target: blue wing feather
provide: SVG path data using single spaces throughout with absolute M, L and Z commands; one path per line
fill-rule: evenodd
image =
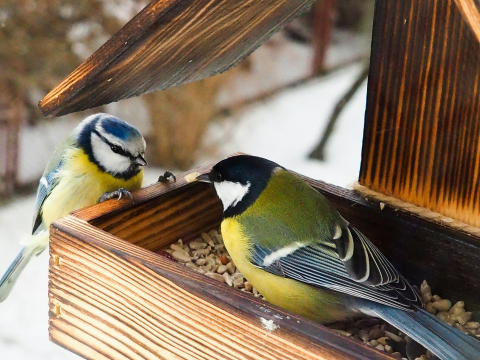
M 42 222 L 42 207 L 45 200 L 58 183 L 58 174 L 63 164 L 63 161 L 60 161 L 56 168 L 49 172 L 43 175 L 40 181 L 37 191 L 36 203 L 35 205 L 33 219 L 32 234 L 35 234 L 43 229 Z
M 65 139 L 62 143 L 60 143 L 52 155 L 48 163 L 38 186 L 36 202 L 34 210 L 33 219 L 32 234 L 36 234 L 43 228 L 42 223 L 42 207 L 45 201 L 57 184 L 59 180 L 58 178 L 59 172 L 63 166 L 65 161 L 65 155 L 68 150 L 69 149 L 78 147 L 77 139 L 76 138 L 78 133 L 72 132 L 72 134 Z

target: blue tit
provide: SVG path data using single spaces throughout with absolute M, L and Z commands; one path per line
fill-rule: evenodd
M 33 219 L 32 235 L 21 241 L 23 248 L 0 281 L 0 301 L 5 300 L 21 272 L 32 257 L 41 253 L 48 246 L 49 234 L 49 227 L 51 223 L 77 209 L 92 205 L 101 200 L 124 195 L 132 196 L 128 191 L 140 188 L 143 180 L 143 167 L 147 165 L 144 155 L 146 144 L 144 139 L 137 129 L 121 119 L 108 114 L 99 113 L 88 117 L 80 123 L 62 143 L 56 149 L 49 162 L 39 183 Z
M 363 314 L 382 318 L 402 331 L 444 360 L 471 360 L 480 358 L 480 342 L 441 321 L 423 309 L 420 296 L 371 241 L 345 220 L 321 194 L 293 173 L 271 161 L 253 156 L 235 156 L 217 163 L 208 174 L 198 176 L 196 180 L 213 184 L 217 195 L 223 204 L 223 219 L 221 229 L 226 248 L 235 264 L 249 282 L 270 302 L 292 312 L 322 323 L 341 321 Z

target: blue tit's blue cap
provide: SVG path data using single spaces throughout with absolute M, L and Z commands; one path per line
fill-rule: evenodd
M 101 125 L 104 130 L 108 133 L 122 140 L 127 141 L 132 139 L 141 137 L 141 135 L 136 128 L 124 121 L 109 114 L 108 117 L 103 117 L 101 120 Z

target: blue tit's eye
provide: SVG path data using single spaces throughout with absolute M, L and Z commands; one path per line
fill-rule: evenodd
M 120 146 L 116 145 L 111 145 L 110 147 L 112 151 L 119 154 L 123 152 L 122 150 L 123 150 Z

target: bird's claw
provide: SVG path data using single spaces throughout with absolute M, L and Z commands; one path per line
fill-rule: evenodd
M 127 190 L 123 188 L 119 188 L 118 190 L 104 193 L 100 199 L 99 202 L 104 202 L 104 201 L 116 198 L 118 202 L 123 196 L 128 197 L 132 200 L 133 203 L 135 203 L 135 200 L 132 194 Z
M 168 171 L 166 171 L 163 175 L 159 176 L 158 181 L 158 182 L 165 183 L 169 182 L 169 178 L 173 178 L 173 182 L 176 182 L 176 178 L 174 174 Z

